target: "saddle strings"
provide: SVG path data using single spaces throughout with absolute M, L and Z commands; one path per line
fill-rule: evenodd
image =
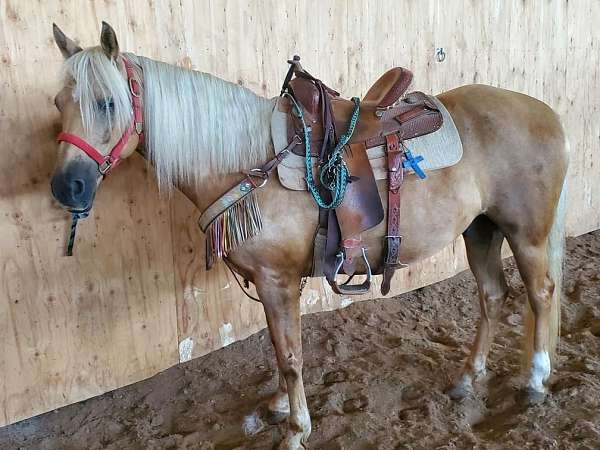
M 359 117 L 360 109 L 360 101 L 357 97 L 353 97 L 354 108 L 347 131 L 340 138 L 337 144 L 325 163 L 318 168 L 318 178 L 322 185 L 332 193 L 332 199 L 328 204 L 321 196 L 313 175 L 311 148 L 311 128 L 306 124 L 302 108 L 293 96 L 288 92 L 284 92 L 283 96 L 288 97 L 291 101 L 301 121 L 304 133 L 306 174 L 306 181 L 308 188 L 319 207 L 326 209 L 335 209 L 340 205 L 344 197 L 349 178 L 348 170 L 342 156 L 343 149 L 353 135 Z

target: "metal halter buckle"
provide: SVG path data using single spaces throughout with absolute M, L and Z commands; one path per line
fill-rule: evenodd
M 138 87 L 140 85 L 136 78 L 130 77 L 129 76 L 128 81 L 129 87 L 131 95 L 138 98 L 141 96 L 141 93 L 138 91 L 134 89 L 133 84 L 134 80 Z
M 247 173 L 248 176 L 262 179 L 263 180 L 261 184 L 257 185 L 253 183 L 255 188 L 260 188 L 264 186 L 265 186 L 268 181 L 268 174 L 263 171 L 262 169 L 258 168 L 252 168 L 254 169 L 250 169 Z
M 385 235 L 384 238 L 387 248 L 391 247 L 390 246 L 390 240 L 397 240 L 398 242 L 397 246 L 399 251 L 399 249 L 402 241 L 402 236 L 398 235 Z M 387 265 L 393 266 L 400 269 L 408 267 L 408 265 L 403 263 L 398 260 L 397 262 L 389 261 L 388 259 L 389 255 L 387 254 L 386 254 L 384 262 Z
M 111 169 L 112 165 L 112 163 L 108 159 L 98 166 L 99 171 L 102 175 L 106 175 L 107 172 Z

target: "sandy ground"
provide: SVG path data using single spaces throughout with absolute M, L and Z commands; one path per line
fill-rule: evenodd
M 303 321 L 305 358 L 304 378 L 313 424 L 310 448 L 333 450 L 408 449 L 600 449 L 600 231 L 569 240 L 559 364 L 551 380 L 551 397 L 542 405 L 526 409 L 519 400 L 519 369 L 522 326 L 523 286 L 511 260 L 507 262 L 506 275 L 515 292 L 508 301 L 491 355 L 488 375 L 477 388 L 475 396 L 456 404 L 443 393 L 453 377 L 457 374 L 475 333 L 478 316 L 475 281 L 469 271 L 444 282 L 395 298 L 354 304 L 341 311 L 306 316 Z M 272 449 L 280 439 L 282 428 L 271 425 L 252 438 L 244 437 L 240 428 L 244 415 L 252 412 L 263 398 L 275 389 L 277 380 L 273 351 L 265 330 L 244 341 L 159 374 L 152 379 L 0 429 L 0 449 L 56 449 Z

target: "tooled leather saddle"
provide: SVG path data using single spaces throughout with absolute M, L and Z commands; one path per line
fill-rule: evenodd
M 360 102 L 347 100 L 302 68 L 296 55 L 293 60 L 288 61 L 291 65 L 282 88 L 282 99 L 291 99 L 289 106 L 293 127 L 288 128 L 289 142 L 300 137 L 299 143 L 289 150 L 299 155 L 306 156 L 307 146 L 310 151 L 309 159 L 316 157 L 318 161 L 317 173 L 327 162 L 340 139 L 351 128 L 350 121 L 357 118 L 353 132 L 343 149 L 343 159 L 349 178 L 341 203 L 333 209 L 319 208 L 319 225 L 315 238 L 312 276 L 326 276 L 334 292 L 347 295 L 364 293 L 370 290 L 372 273 L 383 273 L 382 295 L 389 293 L 391 280 L 397 268 L 404 266 L 399 259 L 401 238 L 399 234 L 400 192 L 405 168 L 410 165 L 412 156 L 403 145 L 403 141 L 434 132 L 442 126 L 442 115 L 435 103 L 421 92 L 410 93 L 400 100 L 412 81 L 412 73 L 406 69 L 398 67 L 389 70 L 378 79 Z M 360 234 L 378 225 L 384 219 L 384 211 L 366 149 L 382 145 L 386 148 L 388 171 L 388 215 L 384 264 L 382 268 L 371 269 Z M 367 278 L 362 284 L 350 284 L 360 258 L 364 259 Z M 321 184 L 318 191 L 327 200 L 332 194 Z M 344 283 L 338 284 L 337 279 L 342 272 L 351 277 Z M 359 116 L 353 117 L 358 105 L 360 109 Z M 292 103 L 303 111 L 293 110 Z M 308 147 L 305 139 L 311 139 Z M 318 183 L 319 175 L 313 177 Z

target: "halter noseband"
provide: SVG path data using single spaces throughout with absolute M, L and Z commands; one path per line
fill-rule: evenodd
M 127 76 L 128 84 L 131 96 L 133 113 L 133 120 L 127 129 L 119 140 L 111 150 L 108 155 L 104 155 L 82 138 L 76 135 L 62 131 L 57 138 L 57 142 L 66 142 L 75 146 L 85 153 L 98 164 L 98 170 L 102 176 L 106 176 L 112 168 L 119 164 L 121 160 L 120 156 L 134 130 L 139 136 L 141 142 L 143 142 L 143 126 L 140 83 L 136 76 L 133 65 L 126 57 L 122 56 Z

